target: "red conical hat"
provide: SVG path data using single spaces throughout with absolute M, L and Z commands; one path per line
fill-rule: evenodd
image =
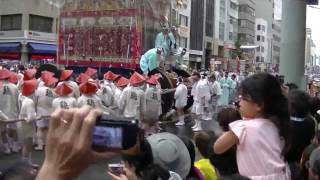
M 58 79 L 52 76 L 52 77 L 47 78 L 44 82 L 45 86 L 47 86 L 48 87 L 53 85 L 57 83 L 58 81 Z
M 119 87 L 121 87 L 126 86 L 130 83 L 128 79 L 123 77 L 122 77 L 118 80 L 117 85 Z
M 60 80 L 63 81 L 67 80 L 73 73 L 73 70 L 63 70 L 62 72 L 61 70 Z
M 37 88 L 38 84 L 36 79 L 31 79 L 33 80 L 25 80 L 23 83 L 22 87 L 21 92 L 23 96 L 29 96 L 34 93 Z
M 134 85 L 132 84 L 138 84 L 144 82 L 146 80 L 145 77 L 140 74 L 136 72 L 133 72 L 135 73 L 131 76 L 130 80 L 130 84 Z
M 97 70 L 93 68 L 90 68 L 90 67 L 86 70 L 85 74 L 89 76 L 90 77 L 91 77 L 98 72 L 97 71 Z
M 89 76 L 83 73 L 81 73 L 76 79 L 77 83 L 81 84 L 89 80 L 91 78 Z
M 12 72 L 6 69 L 2 69 L 1 71 L 0 69 L 0 80 L 4 80 L 10 78 L 11 73 Z
M 88 81 L 84 83 L 79 86 L 79 91 L 80 89 L 81 94 L 92 94 L 97 92 L 98 88 L 97 84 L 95 84 L 97 83 L 92 81 Z
M 152 75 L 146 82 L 150 84 L 154 85 L 158 84 L 158 77 L 154 75 Z
M 13 73 L 13 71 L 10 76 L 9 81 L 10 82 L 14 84 L 17 84 L 20 79 L 20 77 L 17 73 Z
M 119 77 L 121 76 L 113 73 L 114 72 L 109 71 L 108 72 L 104 74 L 104 78 L 107 80 L 115 81 L 118 77 Z
M 54 76 L 54 73 L 50 72 L 45 70 L 46 71 L 42 71 L 41 74 L 41 80 L 44 81 L 50 77 Z
M 34 78 L 36 73 L 36 69 L 27 69 L 24 74 L 24 80 L 23 78 L 24 81 L 33 79 Z
M 71 87 L 65 83 L 60 84 L 55 90 L 55 93 L 60 96 L 67 96 L 73 92 L 73 91 L 72 87 Z

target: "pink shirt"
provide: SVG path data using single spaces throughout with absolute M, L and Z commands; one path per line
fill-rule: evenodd
M 238 137 L 239 141 L 237 148 L 237 161 L 238 167 L 240 174 L 248 177 L 254 180 L 284 180 L 289 179 L 286 173 L 287 169 L 286 163 L 285 163 L 281 154 L 283 146 L 283 144 L 280 138 L 277 127 L 270 121 L 265 119 L 252 119 L 250 120 L 240 120 L 229 124 L 230 130 Z

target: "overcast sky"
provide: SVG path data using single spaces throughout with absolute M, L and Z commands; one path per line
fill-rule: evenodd
M 319 8 L 319 9 L 317 9 L 308 7 L 307 10 L 307 28 L 311 28 L 312 30 L 312 38 L 317 47 L 317 54 L 320 55 L 320 23 L 319 18 L 320 20 L 320 5 L 316 6 L 315 7 Z

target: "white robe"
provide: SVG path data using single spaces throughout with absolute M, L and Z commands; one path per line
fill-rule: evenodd
M 35 119 L 36 121 L 36 113 L 35 104 L 32 98 L 23 96 L 23 98 L 20 112 L 19 119 L 23 119 L 26 121 L 22 121 L 21 124 L 21 133 L 23 136 L 23 138 L 32 138 L 35 132 L 35 128 L 33 122 Z
M 120 111 L 123 111 L 123 115 L 127 118 L 133 118 L 139 120 L 141 120 L 142 116 L 146 111 L 146 102 L 145 95 L 144 91 L 137 87 L 130 86 L 130 87 L 124 89 L 124 90 L 120 98 Z
M 54 110 L 52 106 L 52 102 L 55 98 L 55 95 L 52 89 L 48 87 L 43 86 L 38 88 L 35 93 L 36 103 L 36 108 L 38 117 L 39 116 L 47 116 L 51 114 Z
M 108 85 L 103 85 L 99 91 L 97 93 L 98 96 L 101 100 L 103 104 L 107 107 L 112 106 L 114 103 L 114 92 L 110 86 Z
M 59 97 L 54 99 L 52 103 L 53 108 L 56 109 L 60 108 L 65 109 L 75 108 L 77 107 L 77 103 L 75 98 L 74 97 L 62 96 L 64 97 Z
M 88 95 L 83 95 L 85 94 L 81 95 L 77 100 L 77 103 L 79 107 L 82 107 L 86 105 L 91 106 L 93 108 L 98 108 L 102 110 L 103 108 L 102 103 L 98 96 L 96 94 Z
M 146 110 L 145 119 L 148 120 L 158 120 L 159 115 L 160 116 L 162 112 L 161 101 L 161 90 L 154 86 L 155 87 L 147 87 L 147 88 L 145 92 L 146 104 Z
M 210 91 L 210 87 L 209 83 L 207 79 L 201 79 L 197 84 L 195 92 L 196 100 L 195 114 L 200 115 L 204 114 L 204 108 L 210 107 L 209 106 L 209 101 L 211 97 Z
M 188 95 L 188 90 L 186 86 L 182 83 L 180 83 L 176 89 L 174 96 L 175 102 L 175 107 L 178 108 L 183 108 L 187 105 Z
M 17 119 L 19 114 L 18 101 L 19 93 L 16 85 L 13 84 L 7 81 L 3 81 L 3 84 L 1 88 L 0 89 L 0 110 L 10 119 Z
M 118 88 L 115 89 L 114 101 L 114 105 L 119 108 L 120 106 L 120 98 L 123 91 L 124 90 L 122 90 Z

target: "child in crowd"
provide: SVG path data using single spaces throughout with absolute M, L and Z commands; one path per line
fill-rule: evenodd
M 288 151 L 289 147 L 289 136 L 290 118 L 288 108 L 288 103 L 286 98 L 282 93 L 280 84 L 274 76 L 264 73 L 259 74 L 254 74 L 243 81 L 240 86 L 240 112 L 244 120 L 240 120 L 229 124 L 230 130 L 224 133 L 215 143 L 213 147 L 215 153 L 222 154 L 235 145 L 237 145 L 237 162 L 240 174 L 248 177 L 254 180 L 262 179 L 267 180 L 285 180 L 290 179 L 290 172 L 288 167 L 285 162 L 284 157 Z
M 194 138 L 195 144 L 197 149 L 200 154 L 201 158 L 199 161 L 195 162 L 195 167 L 197 167 L 201 172 L 204 176 L 205 180 L 215 180 L 217 179 L 217 175 L 215 169 L 210 162 L 210 160 L 209 159 L 212 153 L 211 144 L 213 140 L 210 135 L 206 131 L 202 131 L 195 135 Z

